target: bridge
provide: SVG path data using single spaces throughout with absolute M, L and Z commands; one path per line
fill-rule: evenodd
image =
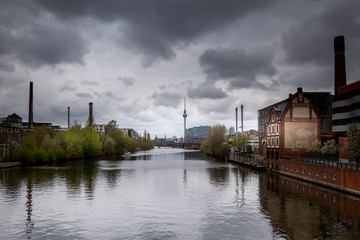
M 184 143 L 177 143 L 171 142 L 167 142 L 165 143 L 158 143 L 154 146 L 157 147 L 165 147 L 180 148 L 196 150 L 198 150 L 200 146 L 200 143 L 185 143 L 185 146 Z

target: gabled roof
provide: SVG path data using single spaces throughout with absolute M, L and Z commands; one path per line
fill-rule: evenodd
M 6 118 L 19 119 L 23 119 L 21 117 L 14 113 L 10 115 Z

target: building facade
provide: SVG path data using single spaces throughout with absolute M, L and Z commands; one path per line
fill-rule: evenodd
M 347 125 L 353 123 L 357 123 L 360 129 L 360 81 L 355 82 L 347 85 L 346 73 L 345 56 L 345 45 L 343 36 L 339 36 L 334 38 L 334 69 L 335 67 L 334 86 L 335 99 L 332 105 L 332 130 L 336 135 L 338 137 L 343 137 L 347 130 Z
M 210 126 L 198 126 L 200 127 L 195 127 L 186 129 L 185 132 L 185 142 L 188 143 L 202 143 L 207 137 L 211 128 Z
M 298 88 L 295 94 L 290 94 L 288 99 L 272 105 L 263 109 L 259 110 L 259 115 L 262 119 L 261 126 L 259 123 L 259 133 L 262 132 L 262 135 L 259 135 L 261 145 L 260 148 L 260 154 L 265 156 L 268 159 L 279 159 L 281 155 L 294 155 L 303 157 L 308 155 L 306 149 L 316 140 L 321 140 L 321 117 L 313 103 L 311 97 L 302 91 L 302 88 Z

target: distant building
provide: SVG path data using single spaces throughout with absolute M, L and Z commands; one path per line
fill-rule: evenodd
M 125 136 L 127 136 L 131 138 L 136 138 L 138 137 L 138 133 L 133 129 L 127 128 L 121 128 L 120 130 L 122 131 Z
M 245 131 L 244 134 L 246 134 L 250 138 L 246 147 L 247 149 L 257 153 L 259 150 L 259 142 L 258 131 L 251 129 L 253 130 Z
M 98 134 L 100 137 L 105 135 L 106 131 L 106 124 L 95 124 L 95 130 Z
M 229 136 L 234 136 L 235 134 L 235 128 L 234 127 L 230 127 L 229 130 Z
M 9 117 L 3 118 L 1 120 L 1 127 L 8 128 L 21 128 L 23 127 L 22 118 L 16 114 L 14 113 L 8 116 Z
M 185 142 L 188 143 L 202 143 L 207 137 L 211 128 L 210 126 L 198 126 L 200 127 L 195 127 L 186 129 L 185 132 Z

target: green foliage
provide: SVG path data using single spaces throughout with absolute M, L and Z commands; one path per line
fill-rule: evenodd
M 240 150 L 244 147 L 245 149 L 250 139 L 250 138 L 248 135 L 244 134 L 240 134 L 242 133 L 238 134 L 238 140 L 236 145 L 236 137 L 232 139 L 231 138 L 231 142 L 232 146 L 236 147 Z
M 359 159 L 360 157 L 360 129 L 359 129 L 357 124 L 355 123 L 348 125 L 347 132 L 346 137 L 347 135 L 347 141 L 344 148 L 344 152 L 350 156 L 350 158 L 355 159 Z
M 321 153 L 325 155 L 331 154 L 329 155 L 336 154 L 338 152 L 338 148 L 336 144 L 335 140 L 332 140 L 325 142 L 323 147 L 321 149 Z
M 227 132 L 227 128 L 223 125 L 217 125 L 213 126 L 210 130 L 208 136 L 204 142 L 200 146 L 202 150 L 201 151 L 205 152 L 209 151 L 212 155 L 222 158 L 226 156 L 230 153 L 230 149 L 227 143 L 227 139 L 226 136 Z
M 106 136 L 105 140 L 103 146 L 104 144 L 104 150 L 106 154 L 115 154 L 116 152 L 115 147 L 116 143 L 110 136 Z
M 205 154 L 206 153 L 207 141 L 206 140 L 201 143 L 199 148 L 201 153 Z
M 80 125 L 76 125 L 65 132 L 56 132 L 52 129 L 38 128 L 32 131 L 22 139 L 21 149 L 15 153 L 15 158 L 25 164 L 29 165 L 38 164 L 49 161 L 62 160 L 78 158 L 85 156 L 95 156 L 100 155 L 102 148 L 105 154 L 122 154 L 127 151 L 134 152 L 138 149 L 149 149 L 153 148 L 153 142 L 151 141 L 140 138 L 135 140 L 123 135 L 122 131 L 114 127 L 116 126 L 109 125 L 107 134 L 101 141 L 95 130 L 91 127 L 87 127 L 82 129 Z
M 102 146 L 101 148 L 101 146 L 99 136 L 96 131 L 92 128 L 86 128 L 82 130 L 82 138 L 81 145 L 83 152 L 84 155 L 87 156 L 95 156 L 100 154 Z
M 321 150 L 322 146 L 320 141 L 319 140 L 315 140 L 309 147 L 308 145 L 307 152 L 317 153 L 321 153 Z

